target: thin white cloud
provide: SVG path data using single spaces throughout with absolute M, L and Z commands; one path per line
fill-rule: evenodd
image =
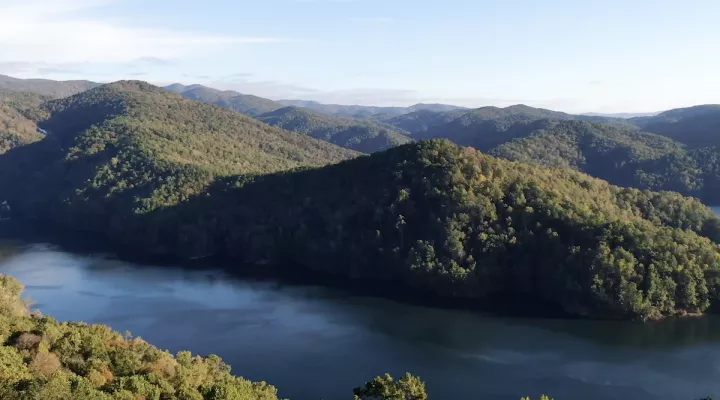
M 101 0 L 24 0 L 20 2 L 13 0 L 0 0 L 0 62 L 18 62 L 59 64 L 66 63 L 117 63 L 128 62 L 140 59 L 171 59 L 187 55 L 211 46 L 268 43 L 285 41 L 279 38 L 211 35 L 191 32 L 182 32 L 159 29 L 148 29 L 118 26 L 103 20 L 92 20 L 79 18 L 75 15 L 77 11 L 109 2 Z

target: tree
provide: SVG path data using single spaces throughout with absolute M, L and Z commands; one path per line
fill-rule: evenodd
M 407 372 L 405 377 L 397 381 L 389 374 L 386 374 L 382 377 L 378 376 L 372 381 L 366 383 L 364 387 L 354 388 L 355 400 L 426 400 L 427 398 L 425 383 L 418 377 L 414 376 Z

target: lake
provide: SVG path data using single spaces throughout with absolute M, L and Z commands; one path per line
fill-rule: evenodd
M 706 395 L 720 395 L 720 318 L 712 317 L 677 320 L 647 324 L 600 321 L 504 318 L 472 312 L 447 310 L 405 305 L 386 300 L 362 297 L 323 288 L 234 279 L 218 271 L 213 272 L 141 266 L 98 255 L 72 253 L 50 245 L 3 241 L 0 245 L 0 272 L 15 276 L 27 284 L 27 294 L 35 303 L 36 308 L 61 320 L 79 320 L 107 324 L 120 331 L 128 330 L 173 353 L 184 348 L 204 355 L 216 353 L 233 366 L 234 373 L 277 385 L 281 395 L 295 400 L 352 399 L 352 388 L 385 371 L 399 375 L 409 370 L 427 381 L 431 399 L 515 399 L 547 393 L 559 400 L 628 400 L 693 400 Z

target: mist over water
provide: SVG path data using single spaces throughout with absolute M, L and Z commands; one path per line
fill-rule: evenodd
M 693 400 L 702 396 L 720 395 L 720 319 L 714 316 L 643 324 L 609 321 L 502 318 L 471 312 L 436 309 L 405 305 L 387 300 L 355 296 L 324 288 L 234 279 L 219 271 L 197 271 L 132 264 L 101 255 L 75 254 L 50 245 L 3 241 L 0 245 L 0 273 L 11 274 L 27 284 L 26 292 L 38 309 L 61 320 L 78 320 L 107 324 L 120 331 L 128 331 L 172 352 L 185 349 L 205 355 L 216 353 L 233 366 L 234 373 L 279 386 L 281 396 L 297 400 L 337 399 L 352 398 L 352 388 L 378 374 L 412 372 L 427 380 L 431 399 L 513 399 L 547 393 L 559 399 Z

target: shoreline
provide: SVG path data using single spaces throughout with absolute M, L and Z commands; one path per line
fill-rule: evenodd
M 211 256 L 194 259 L 188 259 L 176 256 L 152 254 L 124 246 L 113 245 L 108 239 L 89 232 L 70 232 L 46 227 L 42 228 L 30 222 L 7 220 L 0 222 L 0 239 L 12 241 L 19 240 L 24 243 L 41 242 L 50 244 L 68 252 L 92 255 L 100 255 L 105 258 L 165 268 L 176 268 L 194 271 L 211 270 L 221 271 L 236 279 L 264 281 L 272 281 L 284 284 L 302 286 L 317 286 L 340 290 L 352 295 L 375 297 L 410 305 L 441 309 L 473 311 L 480 312 L 497 317 L 516 318 L 535 318 L 565 320 L 621 321 L 635 323 L 650 323 L 676 318 L 701 318 L 710 313 L 697 313 L 669 316 L 658 319 L 649 319 L 645 320 L 596 315 L 591 316 L 568 312 L 556 306 L 540 302 L 535 298 L 510 295 L 488 298 L 447 297 L 419 289 L 401 287 L 399 282 L 389 281 L 381 281 L 365 278 L 349 278 L 304 267 L 292 268 L 285 266 L 269 264 L 241 264 Z

